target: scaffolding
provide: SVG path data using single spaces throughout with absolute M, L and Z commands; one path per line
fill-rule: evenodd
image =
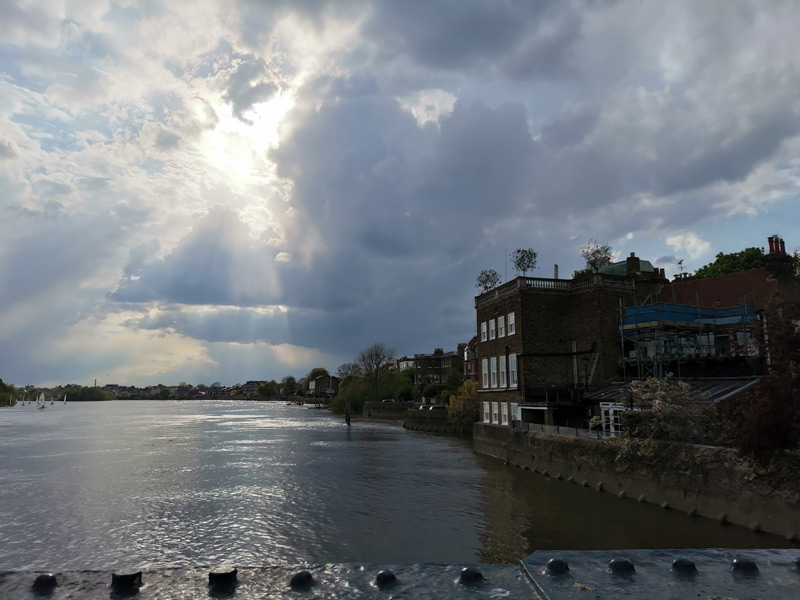
M 702 360 L 710 358 L 720 359 L 727 356 L 752 356 L 757 354 L 752 333 L 752 326 L 758 319 L 755 307 L 744 302 L 739 306 L 724 308 L 684 305 L 662 302 L 627 307 L 620 300 L 619 321 L 622 372 L 625 380 L 653 377 L 662 378 L 668 372 L 681 377 L 681 365 L 691 358 Z

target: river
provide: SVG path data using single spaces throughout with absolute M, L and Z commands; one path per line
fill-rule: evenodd
M 356 420 L 349 430 L 341 419 L 322 411 L 280 404 L 237 401 L 120 401 L 48 405 L 44 411 L 25 405 L 0 410 L 0 570 L 157 569 L 233 563 L 240 566 L 369 562 L 374 563 L 515 563 L 537 549 L 694 548 L 782 548 L 790 544 L 781 538 L 669 511 L 525 472 L 472 452 L 469 440 L 406 431 L 398 424 Z

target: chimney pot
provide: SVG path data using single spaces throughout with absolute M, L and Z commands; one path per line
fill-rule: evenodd
M 635 252 L 631 252 L 630 255 L 630 257 L 635 257 Z
M 786 254 L 785 249 L 785 244 L 783 239 L 779 239 L 780 249 L 779 247 L 779 252 L 781 255 L 785 255 Z

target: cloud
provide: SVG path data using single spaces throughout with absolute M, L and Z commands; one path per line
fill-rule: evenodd
M 686 232 L 667 238 L 667 243 L 677 251 L 683 250 L 687 251 L 693 260 L 707 253 L 711 248 L 710 243 L 703 241 L 695 232 Z

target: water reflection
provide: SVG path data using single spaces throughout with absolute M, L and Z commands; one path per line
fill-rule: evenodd
M 534 550 L 553 548 L 594 549 L 632 547 L 785 547 L 785 540 L 674 513 L 525 472 L 472 452 L 467 440 L 407 432 L 398 425 L 357 421 L 351 429 L 325 412 L 279 404 L 228 402 L 124 402 L 68 405 L 45 411 L 0 410 L 0 477 L 0 569 L 102 569 L 284 564 L 370 562 L 391 564 L 496 562 L 513 563 Z

